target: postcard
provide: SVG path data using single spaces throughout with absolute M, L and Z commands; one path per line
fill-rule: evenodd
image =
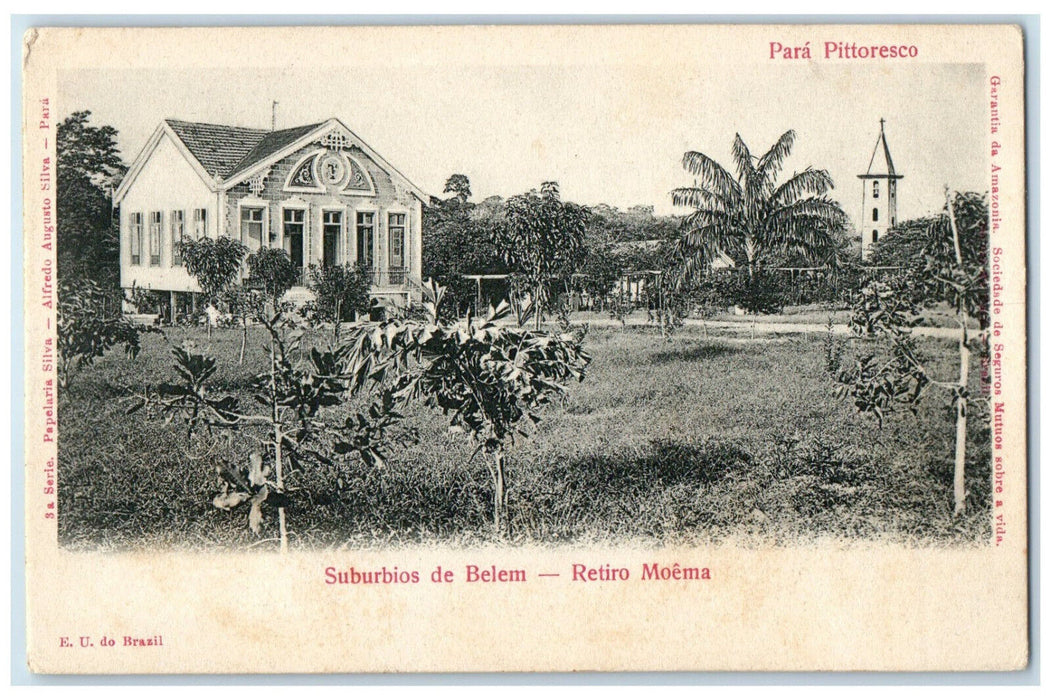
M 27 645 L 30 671 L 41 674 L 573 671 L 1010 671 L 1028 666 L 1025 92 L 1022 29 L 1003 25 L 590 25 L 135 28 L 33 28 L 24 35 L 25 465 Z

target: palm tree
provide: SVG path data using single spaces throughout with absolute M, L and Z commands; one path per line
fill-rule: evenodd
M 713 159 L 700 152 L 690 151 L 683 154 L 683 167 L 697 178 L 693 186 L 674 189 L 672 195 L 674 205 L 691 207 L 695 210 L 683 219 L 679 246 L 686 259 L 685 273 L 692 274 L 723 253 L 738 262 L 746 262 L 750 280 L 754 278 L 758 265 L 769 254 L 798 252 L 810 257 L 828 252 L 835 244 L 835 233 L 846 225 L 846 216 L 838 204 L 825 195 L 834 185 L 827 171 L 808 167 L 777 186 L 777 178 L 794 142 L 795 132 L 789 129 L 761 158 L 753 156 L 739 134 L 735 136 L 732 152 L 737 178 Z

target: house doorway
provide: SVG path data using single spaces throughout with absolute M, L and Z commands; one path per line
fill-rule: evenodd
M 304 266 L 303 243 L 303 237 L 302 233 L 294 233 L 287 236 L 286 240 L 289 240 L 289 252 L 292 263 L 297 270 L 301 270 Z
M 301 275 L 304 267 L 304 245 L 305 211 L 301 209 L 286 209 L 283 214 L 284 238 L 289 256 L 295 268 Z

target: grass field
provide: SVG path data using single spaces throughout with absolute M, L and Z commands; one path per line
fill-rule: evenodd
M 686 328 L 667 341 L 646 329 L 592 329 L 585 343 L 594 360 L 585 383 L 571 386 L 568 404 L 548 410 L 530 438 L 519 441 L 510 452 L 509 503 L 513 543 L 608 542 L 687 543 L 731 540 L 761 544 L 798 544 L 826 538 L 899 541 L 911 544 L 983 544 L 989 533 L 989 455 L 987 422 L 974 410 L 968 449 L 969 515 L 954 521 L 951 495 L 952 418 L 941 395 L 932 394 L 915 417 L 895 414 L 882 428 L 833 396 L 820 337 L 705 338 L 697 328 Z M 249 443 L 189 439 L 180 426 L 125 413 L 127 392 L 174 376 L 165 340 L 152 334 L 136 361 L 115 352 L 81 373 L 60 399 L 59 534 L 63 545 L 74 548 L 200 547 L 275 548 L 272 518 L 262 541 L 247 530 L 244 510 L 225 513 L 210 505 L 218 489 L 216 463 L 244 463 Z M 489 474 L 464 435 L 448 433 L 439 413 L 411 410 L 405 423 L 419 431 L 418 443 L 395 450 L 385 468 L 317 467 L 285 477 L 296 490 L 288 514 L 292 547 L 378 547 L 423 542 L 466 546 L 492 540 Z M 263 333 L 253 329 L 245 367 L 236 365 L 239 330 L 217 330 L 209 350 L 221 360 L 216 384 L 239 392 L 264 364 Z M 932 367 L 951 376 L 952 344 L 925 338 L 920 344 Z M 202 348 L 210 344 L 201 330 L 171 329 L 167 338 L 177 344 L 191 335 Z
M 830 319 L 836 324 L 848 324 L 853 312 L 848 308 L 838 308 L 830 309 L 827 304 L 816 303 L 785 308 L 780 314 L 759 314 L 739 315 L 727 310 L 715 314 L 708 320 L 736 322 L 742 325 L 749 325 L 753 323 L 800 324 L 826 326 Z M 919 327 L 934 327 L 957 328 L 957 319 L 951 309 L 944 305 L 938 305 L 931 308 L 925 308 L 917 321 Z M 598 322 L 604 325 L 610 325 L 611 318 L 608 312 L 587 311 L 578 313 L 574 318 L 580 322 Z M 627 325 L 641 325 L 652 323 L 646 309 L 637 309 L 624 318 Z M 977 329 L 979 324 L 973 319 L 968 319 L 969 328 Z

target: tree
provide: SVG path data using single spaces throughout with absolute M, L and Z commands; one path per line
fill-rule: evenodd
M 946 207 L 938 215 L 908 220 L 893 229 L 872 247 L 872 265 L 898 268 L 914 300 L 923 307 L 942 302 L 952 306 L 961 301 L 967 315 L 977 320 L 984 329 L 988 324 L 988 204 L 984 196 L 977 192 L 957 193 L 946 201 Z M 975 278 L 976 283 L 967 287 L 969 293 L 958 300 L 947 268 L 958 268 L 968 276 Z M 951 227 L 953 219 L 957 222 L 958 246 L 954 243 Z
M 901 406 L 913 412 L 929 386 L 941 389 L 950 394 L 956 425 L 953 488 L 954 514 L 960 517 L 966 510 L 965 472 L 967 427 L 969 411 L 969 368 L 973 341 L 968 330 L 968 318 L 979 321 L 978 349 L 984 348 L 989 320 L 988 312 L 989 286 L 987 262 L 989 208 L 983 196 L 973 193 L 951 195 L 946 186 L 946 208 L 940 215 L 903 223 L 899 231 L 886 237 L 902 236 L 881 249 L 884 259 L 893 254 L 902 265 L 900 273 L 889 282 L 872 280 L 857 294 L 851 325 L 857 334 L 886 336 L 891 342 L 889 357 L 878 357 L 874 352 L 856 358 L 853 366 L 838 373 L 838 394 L 850 397 L 859 411 L 875 415 L 882 425 L 884 415 Z M 909 333 L 921 308 L 946 303 L 955 314 L 958 329 L 957 348 L 959 363 L 956 378 L 940 379 L 932 373 L 921 358 Z
M 445 191 L 455 195 L 443 200 L 434 200 L 423 212 L 422 238 L 422 271 L 424 279 L 439 280 L 447 289 L 447 299 L 442 311 L 454 317 L 466 312 L 477 295 L 477 284 L 463 275 L 506 273 L 507 269 L 490 233 L 497 226 L 503 211 L 502 202 L 497 198 L 483 207 L 470 202 L 470 183 L 465 175 L 453 175 L 447 180 Z
M 789 130 L 782 135 L 769 151 L 756 159 L 738 133 L 735 137 L 732 151 L 736 176 L 729 172 L 709 156 L 695 151 L 685 152 L 682 162 L 684 168 L 699 179 L 694 186 L 678 188 L 672 191 L 673 204 L 690 207 L 695 210 L 683 218 L 680 245 L 688 258 L 687 273 L 699 272 L 719 254 L 724 254 L 746 266 L 750 279 L 770 254 L 798 252 L 811 256 L 821 255 L 835 245 L 835 234 L 846 226 L 847 218 L 841 208 L 826 195 L 834 186 L 828 171 L 807 167 L 778 186 L 777 179 L 795 141 L 795 131 Z
M 469 179 L 466 175 L 460 174 L 453 174 L 447 179 L 442 193 L 452 193 L 455 199 L 457 199 L 461 202 L 467 202 L 471 196 L 471 191 Z
M 534 190 L 508 199 L 504 225 L 495 230 L 495 240 L 504 253 L 505 261 L 513 272 L 521 278 L 534 300 L 536 331 L 540 328 L 543 312 L 549 297 L 549 283 L 554 279 L 567 277 L 577 270 L 586 256 L 585 239 L 584 235 L 589 213 L 586 208 L 573 203 L 561 201 L 557 182 L 544 182 L 539 193 Z
M 624 273 L 628 269 L 625 255 L 616 247 L 612 245 L 589 247 L 587 256 L 580 270 L 583 277 L 579 284 L 582 289 L 604 309 L 611 294 Z
M 228 237 L 221 236 L 215 239 L 205 238 L 194 241 L 185 241 L 182 246 L 182 257 L 184 266 L 189 275 L 195 278 L 208 302 L 216 306 L 220 303 L 222 294 L 236 279 L 248 250 L 243 244 Z M 209 322 L 209 336 L 211 327 Z
M 121 159 L 116 141 L 117 131 L 111 126 L 94 127 L 89 124 L 91 112 L 77 111 L 58 124 L 56 135 L 56 230 L 58 274 L 60 278 L 79 277 L 92 279 L 100 283 L 103 289 L 117 289 L 119 285 L 119 235 L 112 209 L 111 191 L 118 184 L 126 169 Z
M 134 359 L 140 351 L 140 334 L 156 330 L 133 323 L 124 317 L 115 305 L 113 313 L 107 313 L 106 295 L 99 284 L 91 280 L 73 277 L 60 280 L 57 313 L 57 364 L 59 388 L 67 389 L 74 375 L 81 367 L 93 364 L 96 359 L 100 358 L 111 348 L 122 345 L 126 354 Z
M 260 282 L 266 295 L 273 303 L 276 308 L 282 296 L 295 285 L 299 278 L 299 271 L 289 256 L 283 249 L 263 247 L 248 256 L 247 261 L 250 277 Z
M 352 266 L 322 266 L 310 265 L 310 289 L 315 296 L 313 311 L 318 320 L 330 322 L 352 320 L 355 313 L 364 313 L 369 310 L 371 281 L 368 271 L 363 268 Z
M 424 405 L 442 410 L 450 419 L 450 424 L 468 434 L 479 450 L 484 451 L 493 485 L 493 513 L 495 530 L 502 535 L 508 533 L 506 450 L 517 434 L 525 435 L 520 426 L 526 419 L 537 424 L 539 408 L 566 395 L 565 383 L 572 379 L 582 381 L 590 358 L 582 347 L 582 335 L 548 333 L 497 323 L 511 311 L 505 302 L 482 318 L 470 316 L 465 320 L 443 323 L 439 312 L 445 290 L 431 281 L 424 286 L 426 319 L 422 321 L 398 319 L 359 325 L 347 340 L 349 385 L 354 391 L 375 384 L 386 388 L 397 402 L 421 401 Z

